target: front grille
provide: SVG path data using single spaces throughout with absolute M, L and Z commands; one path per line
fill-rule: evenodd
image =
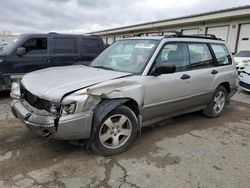
M 50 112 L 51 104 L 51 102 L 40 98 L 34 95 L 30 92 L 21 84 L 21 95 L 22 95 L 24 100 L 28 102 L 31 106 L 40 110 L 47 110 L 45 111 Z
M 242 87 L 248 89 L 250 89 L 250 84 L 245 83 L 241 81 L 240 80 L 239 85 Z

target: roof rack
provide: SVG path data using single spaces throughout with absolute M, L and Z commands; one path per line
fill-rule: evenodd
M 169 34 L 165 35 L 163 34 L 165 32 L 162 32 L 162 34 L 160 36 L 163 36 L 167 38 L 168 37 L 177 37 L 182 36 L 182 31 L 176 30 L 178 31 L 174 30 L 173 31 L 171 30 L 169 31 L 165 31 L 168 33 L 172 33 L 174 34 Z
M 50 32 L 47 34 L 59 34 L 56 32 Z
M 216 35 L 210 34 L 203 34 L 187 35 L 183 35 L 182 32 L 176 31 L 178 32 L 174 31 L 176 32 L 172 32 L 175 33 L 176 34 L 170 35 L 166 35 L 163 37 L 168 38 L 172 38 L 170 37 L 179 38 L 198 38 L 203 39 L 218 40 L 222 40 L 221 38 L 217 38 Z M 173 31 L 169 31 L 171 32 Z
M 89 37 L 94 37 L 99 38 L 99 36 L 94 34 L 90 34 L 92 35 L 89 35 Z

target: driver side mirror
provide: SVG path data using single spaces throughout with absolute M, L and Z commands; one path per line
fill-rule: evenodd
M 26 54 L 26 48 L 24 47 L 18 47 L 17 50 L 16 54 L 19 56 L 22 56 Z
M 176 71 L 176 67 L 175 64 L 170 64 L 170 63 L 168 64 L 164 64 L 156 66 L 155 70 L 153 71 L 152 75 L 157 76 L 161 75 L 162 74 L 170 74 L 175 72 Z

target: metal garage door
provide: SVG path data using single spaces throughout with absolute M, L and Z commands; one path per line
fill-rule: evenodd
M 107 39 L 107 43 L 110 44 L 112 44 L 114 42 L 114 38 L 112 37 L 108 37 Z
M 223 26 L 221 27 L 213 27 L 207 28 L 207 32 L 205 33 L 209 34 L 213 34 L 217 36 L 215 37 L 221 38 L 223 40 L 227 41 L 228 37 L 228 34 L 229 26 Z
M 121 36 L 115 36 L 115 41 L 121 40 L 123 37 Z
M 250 24 L 242 24 L 240 27 L 240 31 L 238 45 L 237 50 L 238 52 L 244 50 L 250 50 Z
M 162 33 L 158 33 L 154 32 L 155 33 L 148 33 L 148 36 L 158 36 Z
M 183 30 L 182 33 L 184 35 L 195 35 L 199 33 L 199 30 L 197 29 L 190 29 L 186 30 Z

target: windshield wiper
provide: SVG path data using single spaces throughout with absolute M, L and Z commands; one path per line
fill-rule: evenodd
M 91 67 L 103 69 L 108 70 L 116 70 L 114 69 L 109 67 L 101 66 L 91 66 Z

